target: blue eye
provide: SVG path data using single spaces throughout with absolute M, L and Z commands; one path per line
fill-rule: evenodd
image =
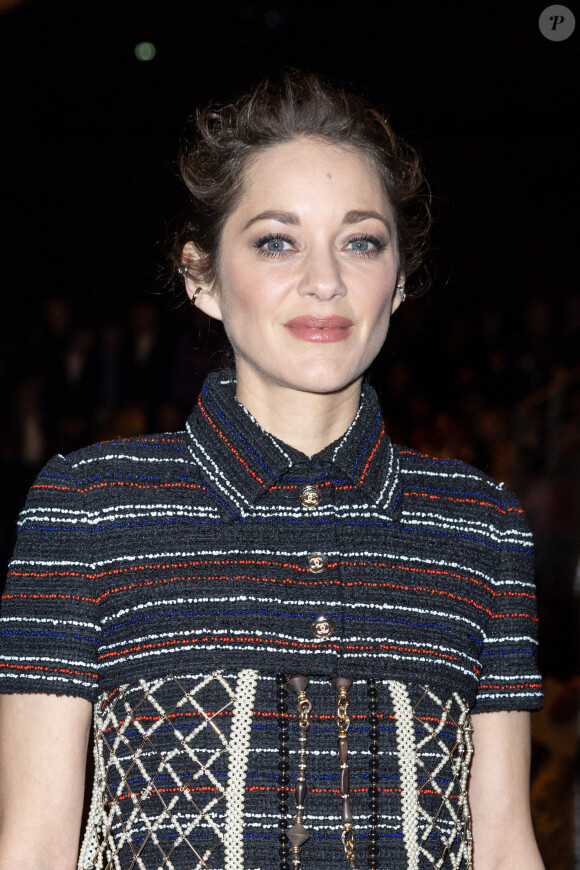
M 360 252 L 365 252 L 369 250 L 370 244 L 369 240 L 361 239 L 356 239 L 349 243 L 352 247 L 353 250 Z
M 289 253 L 293 247 L 293 241 L 289 238 L 276 234 L 270 234 L 259 239 L 254 243 L 254 247 L 258 250 L 260 254 L 273 257 L 283 255 Z
M 280 252 L 286 249 L 285 246 L 289 244 L 284 240 L 279 238 L 274 238 L 265 243 L 265 249 L 271 252 Z
M 374 236 L 366 235 L 364 236 L 360 236 L 350 240 L 346 247 L 356 254 L 362 256 L 368 257 L 377 256 L 385 250 L 386 244 Z

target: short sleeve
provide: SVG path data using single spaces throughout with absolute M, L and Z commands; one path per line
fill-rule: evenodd
M 490 578 L 491 586 L 490 604 L 486 621 L 486 633 L 481 659 L 482 670 L 473 713 L 506 710 L 536 710 L 542 707 L 542 686 L 537 664 L 537 645 L 538 625 L 534 577 L 533 540 L 524 512 L 513 492 L 502 486 L 502 504 L 501 519 L 494 532 L 497 539 L 494 543 L 498 549 L 497 567 Z
M 0 693 L 39 693 L 78 696 L 93 701 L 97 693 L 98 677 L 96 664 L 99 638 L 99 628 L 96 616 L 97 595 L 90 572 L 90 517 L 86 511 L 84 494 L 64 457 L 56 456 L 41 471 L 30 491 L 24 508 L 19 517 L 17 543 L 10 564 L 0 612 Z

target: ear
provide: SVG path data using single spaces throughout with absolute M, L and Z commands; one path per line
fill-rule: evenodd
M 222 320 L 221 308 L 219 302 L 219 296 L 215 285 L 211 285 L 205 282 L 196 282 L 185 270 L 184 277 L 186 291 L 192 303 L 207 315 L 216 319 Z M 182 256 L 182 266 L 186 269 L 190 269 L 196 272 L 196 266 L 202 258 L 201 253 L 192 242 L 187 242 L 183 249 Z
M 404 289 L 402 293 L 400 288 L 404 288 L 405 282 L 405 277 L 404 273 L 400 272 L 397 278 L 395 288 L 392 299 L 391 306 L 391 315 L 399 308 L 400 304 L 404 301 L 405 298 Z

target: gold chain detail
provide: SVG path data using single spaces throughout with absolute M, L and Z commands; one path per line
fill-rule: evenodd
M 304 731 L 308 730 L 310 724 L 309 715 L 312 709 L 312 704 L 304 692 L 299 692 L 297 702 L 299 714 L 299 727 Z
M 354 864 L 355 855 L 354 848 L 354 830 L 352 824 L 345 824 L 342 833 L 341 837 L 344 848 L 347 861 L 352 865 Z
M 350 719 L 347 714 L 349 705 L 349 699 L 348 690 L 341 688 L 338 693 L 337 716 L 337 726 L 339 737 L 346 737 L 347 735 L 350 723 Z

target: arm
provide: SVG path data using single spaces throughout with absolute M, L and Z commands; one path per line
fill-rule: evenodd
M 537 847 L 532 827 L 529 802 L 530 718 L 529 713 L 520 711 L 498 712 L 476 714 L 472 716 L 474 749 L 469 786 L 469 799 L 472 816 L 474 856 L 474 870 L 545 870 Z
M 75 870 L 78 858 L 80 826 L 83 806 L 86 757 L 91 717 L 91 705 L 87 700 L 66 696 L 31 694 L 14 694 L 0 696 L 0 870 Z

